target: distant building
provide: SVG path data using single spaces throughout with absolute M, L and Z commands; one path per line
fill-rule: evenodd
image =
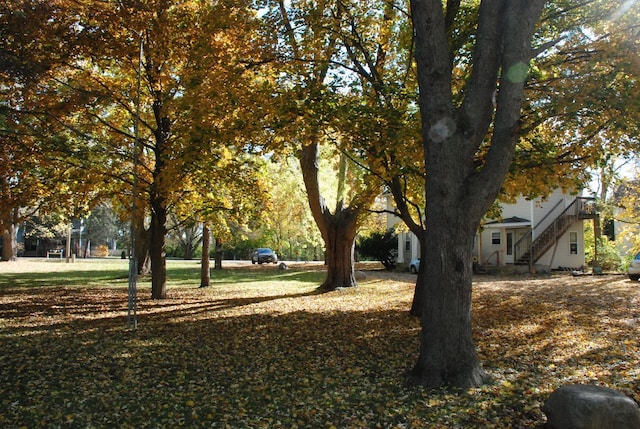
M 584 220 L 598 220 L 594 198 L 576 197 L 557 189 L 545 199 L 539 198 L 532 201 L 520 196 L 514 204 L 501 204 L 502 217 L 498 219 L 484 219 L 475 238 L 474 247 L 474 262 L 481 266 L 498 266 L 515 265 L 542 270 L 557 269 L 577 270 L 585 267 Z M 407 266 L 410 261 L 419 257 L 420 247 L 417 237 L 409 232 L 400 232 L 398 243 L 398 264 Z M 398 218 L 389 214 L 386 226 L 391 227 L 402 221 Z

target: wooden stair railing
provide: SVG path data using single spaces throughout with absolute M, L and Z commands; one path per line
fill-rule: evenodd
M 532 230 L 532 233 L 524 236 L 514 245 L 514 263 L 518 265 L 531 265 L 538 261 L 559 239 L 569 228 L 576 221 L 582 219 L 592 219 L 597 217 L 598 215 L 595 209 L 595 198 L 578 197 L 572 203 L 559 213 L 551 223 L 547 227 L 537 234 L 535 234 L 537 227 Z M 544 225 L 545 219 L 554 213 L 559 211 L 560 201 L 537 225 Z M 531 239 L 534 234 L 535 240 Z

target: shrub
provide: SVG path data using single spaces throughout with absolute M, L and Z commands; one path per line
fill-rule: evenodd
M 587 251 L 587 260 L 589 265 L 593 266 L 597 265 L 608 271 L 614 271 L 621 270 L 624 264 L 624 262 L 614 242 L 610 240 L 607 236 L 603 236 L 598 242 L 597 253 L 597 261 L 594 250 Z
M 373 260 L 377 260 L 381 262 L 387 270 L 391 270 L 395 268 L 397 259 L 397 254 L 398 238 L 394 231 L 390 229 L 384 233 L 378 232 L 373 232 L 368 236 L 360 238 L 358 244 L 358 254 L 364 258 L 369 258 Z

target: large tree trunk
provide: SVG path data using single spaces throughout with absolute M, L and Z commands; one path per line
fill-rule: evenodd
M 314 143 L 302 148 L 300 156 L 301 168 L 311 211 L 325 243 L 325 260 L 327 267 L 327 277 L 319 289 L 323 291 L 329 291 L 341 288 L 357 286 L 354 270 L 354 249 L 358 218 L 361 210 L 365 209 L 369 206 L 366 197 L 355 207 L 344 207 L 343 202 L 338 200 L 335 213 L 331 213 L 320 193 L 318 178 L 318 145 Z
M 0 228 L 1 232 L 0 232 L 3 242 L 1 260 L 4 261 L 13 261 L 17 259 L 17 248 L 16 225 L 19 221 L 18 214 L 18 209 L 6 209 L 0 208 Z
M 165 156 L 166 136 L 168 136 L 168 121 L 163 118 L 158 121 L 159 127 L 156 131 L 155 162 L 153 182 L 150 189 L 151 222 L 150 225 L 150 245 L 149 252 L 151 264 L 151 268 L 152 280 L 151 285 L 152 299 L 166 299 L 166 249 L 165 242 L 167 230 L 166 226 L 168 214 L 163 179 L 165 172 Z M 154 103 L 154 110 L 156 113 L 156 117 L 160 117 L 160 108 L 159 103 Z
M 470 219 L 463 209 L 428 203 L 427 208 L 427 219 L 431 219 L 424 236 L 428 243 L 441 243 L 441 246 L 432 245 L 423 247 L 421 270 L 414 312 L 421 308 L 420 314 L 422 325 L 420 354 L 412 374 L 414 383 L 429 387 L 434 387 L 448 384 L 460 387 L 469 387 L 481 385 L 485 376 L 477 356 L 472 336 L 472 254 L 474 231 L 475 219 Z
M 532 53 L 530 41 L 545 0 L 495 0 L 480 2 L 472 72 L 466 84 L 464 100 L 460 106 L 454 106 L 451 83 L 452 67 L 447 35 L 454 20 L 444 17 L 441 0 L 411 0 L 415 33 L 423 143 L 425 152 L 426 186 L 424 276 L 419 285 L 422 332 L 419 358 L 411 374 L 413 382 L 428 387 L 451 385 L 464 388 L 481 385 L 484 378 L 472 337 L 472 252 L 475 233 L 481 219 L 496 197 L 513 158 L 523 97 L 524 83 Z M 486 138 L 491 129 L 491 139 L 487 153 Z M 455 17 L 455 9 L 447 12 L 447 17 Z M 454 9 L 460 2 L 447 2 Z
M 355 221 L 346 217 L 334 217 L 328 223 L 326 231 L 327 236 L 326 243 L 326 254 L 327 276 L 320 288 L 323 291 L 330 291 L 340 288 L 356 286 L 354 267 L 354 250 L 355 238 L 357 230 Z
M 210 286 L 210 242 L 211 242 L 209 224 L 206 222 L 203 223 L 202 242 L 202 248 L 201 271 L 201 282 L 200 287 L 206 287 Z

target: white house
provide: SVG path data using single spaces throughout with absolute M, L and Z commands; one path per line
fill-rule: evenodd
M 498 219 L 484 219 L 475 238 L 474 247 L 474 261 L 481 266 L 496 266 L 515 265 L 542 270 L 557 269 L 577 270 L 585 266 L 584 230 L 584 220 L 597 219 L 594 199 L 570 195 L 558 189 L 545 199 L 540 198 L 531 200 L 521 197 L 513 204 L 502 204 L 502 217 Z M 416 236 L 408 232 L 401 232 L 399 236 L 398 253 L 398 265 L 408 264 L 411 260 L 419 257 L 419 244 Z M 392 227 L 401 221 L 396 217 L 388 216 L 387 226 Z

